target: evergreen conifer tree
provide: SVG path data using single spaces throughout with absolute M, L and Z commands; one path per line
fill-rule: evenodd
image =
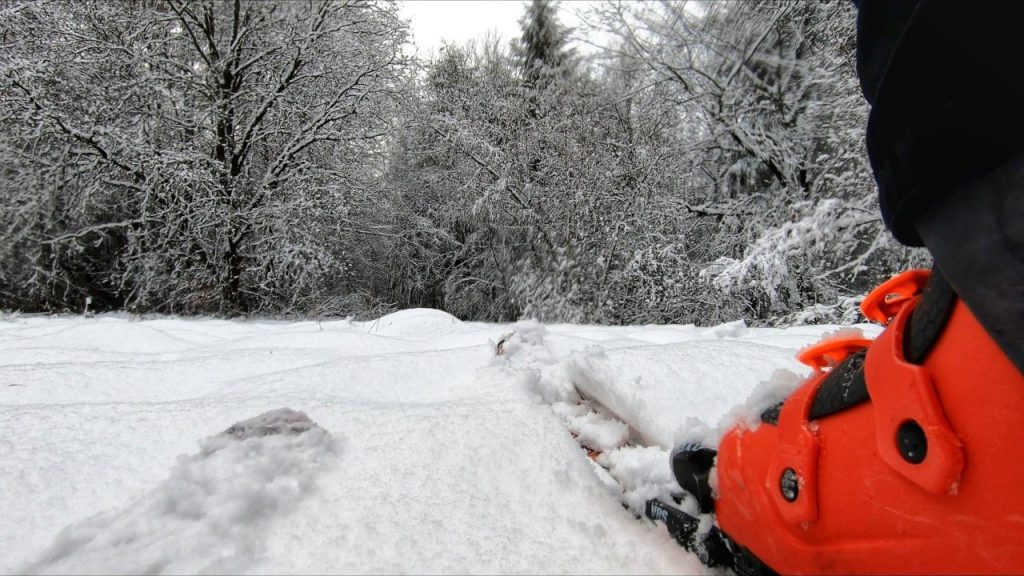
M 520 21 L 522 34 L 516 47 L 516 55 L 518 56 L 526 84 L 533 88 L 542 88 L 542 79 L 565 72 L 573 52 L 567 48 L 569 32 L 557 19 L 557 3 L 547 0 L 532 0 Z

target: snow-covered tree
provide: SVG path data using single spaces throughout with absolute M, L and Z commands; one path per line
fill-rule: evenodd
M 914 253 L 898 247 L 883 228 L 875 202 L 875 191 L 862 143 L 867 107 L 859 93 L 854 67 L 854 8 L 845 2 L 751 2 L 608 4 L 596 15 L 626 42 L 622 53 L 647 68 L 651 75 L 671 85 L 691 142 L 685 152 L 692 177 L 681 176 L 683 207 L 698 224 L 708 248 L 699 251 L 704 259 L 699 275 L 706 285 L 708 300 L 731 302 L 735 312 L 757 320 L 768 320 L 811 307 L 831 319 L 838 319 L 840 309 L 823 307 L 846 299 L 916 260 Z
M 406 29 L 394 4 L 362 1 L 257 2 L 253 1 L 169 0 L 117 5 L 86 0 L 6 3 L 1 35 L 8 50 L 0 58 L 4 97 L 0 119 L 8 129 L 0 137 L 7 180 L 1 192 L 4 205 L 21 206 L 0 249 L 22 252 L 23 258 L 1 264 L 0 281 L 10 300 L 60 308 L 89 295 L 103 306 L 182 311 L 246 312 L 352 308 L 351 251 L 360 241 L 351 218 L 373 195 L 384 139 L 401 97 Z
M 520 21 L 522 31 L 520 36 L 514 44 L 515 52 L 525 81 L 530 87 L 541 88 L 558 76 L 567 73 L 572 64 L 573 52 L 568 46 L 569 30 L 562 25 L 557 15 L 558 3 L 551 0 L 532 0 L 527 6 L 526 11 Z
M 663 146 L 675 124 L 659 93 L 632 93 L 636 86 L 614 74 L 593 78 L 581 69 L 572 74 L 542 74 L 543 83 L 531 83 L 517 48 L 510 53 L 493 42 L 480 46 L 446 47 L 428 69 L 419 107 L 397 141 L 390 169 L 398 190 L 408 241 L 403 250 L 416 263 L 404 273 L 417 279 L 413 302 L 433 302 L 461 316 L 504 320 L 524 315 L 544 319 L 600 322 L 669 320 L 680 309 L 665 305 L 665 290 L 654 285 L 679 262 L 672 217 L 665 205 L 670 148 Z M 529 20 L 524 20 L 524 37 L 530 34 Z

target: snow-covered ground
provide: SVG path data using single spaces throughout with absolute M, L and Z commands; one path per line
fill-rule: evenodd
M 668 451 L 683 436 L 737 417 L 734 407 L 745 403 L 761 382 L 797 382 L 775 370 L 807 371 L 792 359 L 794 352 L 836 328 L 748 329 L 739 322 L 706 329 L 689 326 L 606 327 L 562 325 L 465 323 L 435 310 L 407 310 L 370 322 L 291 322 L 17 316 L 0 321 L 0 572 L 147 573 L 701 573 L 705 569 L 659 528 L 633 516 L 568 431 L 596 443 L 618 444 L 626 434 L 652 447 L 608 450 L 604 462 L 638 501 L 669 486 Z M 632 424 L 632 431 L 590 420 L 576 405 L 575 387 Z M 502 356 L 494 356 L 497 340 L 511 333 Z

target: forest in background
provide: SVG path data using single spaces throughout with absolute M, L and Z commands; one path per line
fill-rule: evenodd
M 855 12 L 848 1 L 605 2 L 585 16 L 610 42 L 594 53 L 578 54 L 553 2 L 534 0 L 525 6 L 520 39 L 508 42 L 485 38 L 417 60 L 396 4 L 380 1 L 124 0 L 7 0 L 0 10 L 0 309 L 30 311 L 128 310 L 143 313 L 287 316 L 365 316 L 408 307 L 437 307 L 465 320 L 507 321 L 522 318 L 583 323 L 712 323 L 743 318 L 753 323 L 853 322 L 860 294 L 908 265 L 926 265 L 927 254 L 899 246 L 883 228 L 863 142 L 867 111 L 854 70 Z

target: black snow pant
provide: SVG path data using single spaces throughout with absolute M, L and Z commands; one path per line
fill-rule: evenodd
M 1019 370 L 1024 371 L 1024 1 L 954 2 L 943 0 L 858 0 L 857 68 L 863 92 L 871 106 L 866 145 L 878 187 L 880 205 L 885 223 L 901 243 L 925 247 L 932 253 L 935 265 Z

